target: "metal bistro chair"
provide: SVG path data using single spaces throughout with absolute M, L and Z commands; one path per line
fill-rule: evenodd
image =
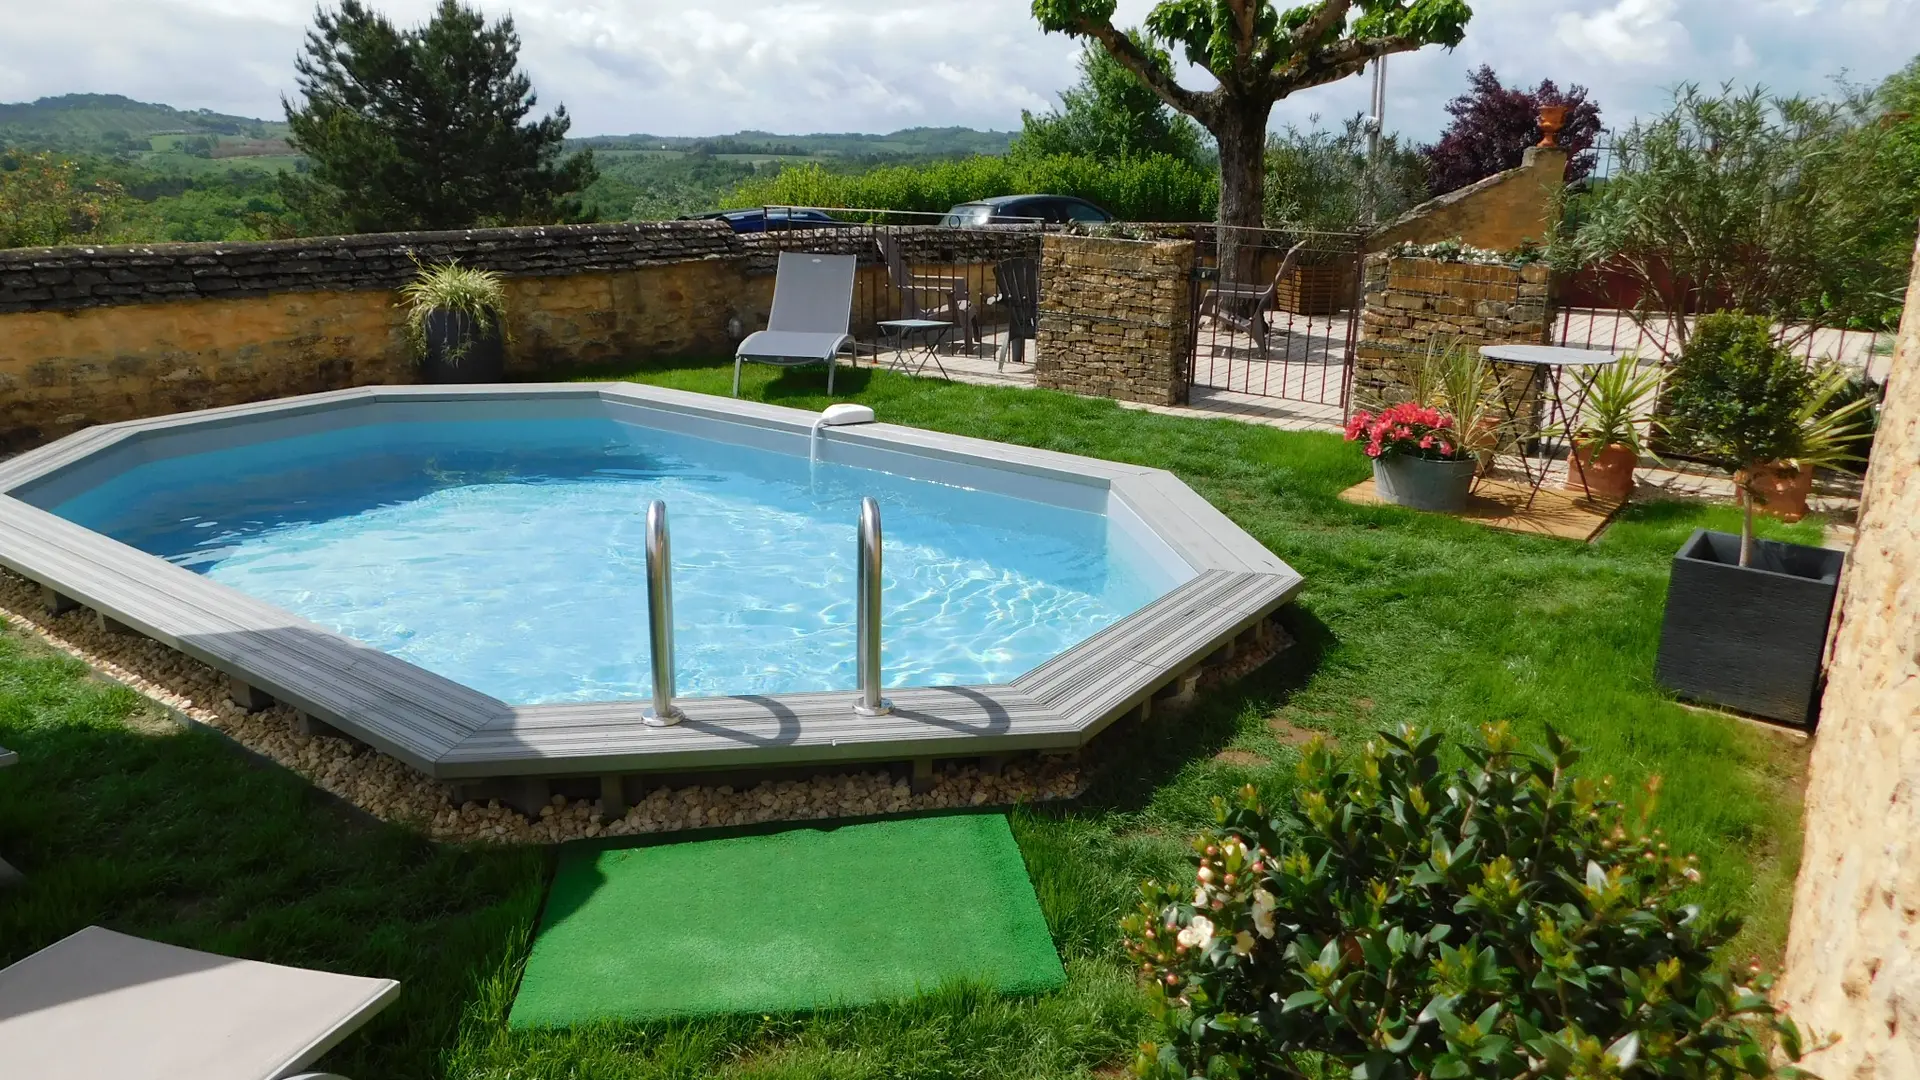
M 1266 314 L 1273 309 L 1279 284 L 1295 271 L 1301 253 L 1310 241 L 1303 238 L 1288 250 L 1274 276 L 1263 288 L 1257 285 L 1222 281 L 1209 291 L 1203 299 L 1199 312 L 1250 336 L 1263 359 L 1267 356 L 1270 331 Z
M 969 284 L 965 276 L 912 275 L 896 238 L 890 232 L 882 231 L 876 235 L 876 243 L 886 264 L 891 285 L 901 296 L 903 316 L 909 319 L 932 319 L 952 322 L 961 330 L 966 346 L 970 352 L 976 348 L 979 338 Z
M 994 272 L 998 293 L 989 302 L 1006 308 L 1010 317 L 1008 341 L 1003 352 L 996 353 L 996 370 L 1003 370 L 1005 360 L 1010 356 L 1015 363 L 1024 363 L 1026 342 L 1036 339 L 1038 316 L 1038 269 L 1036 260 L 1023 257 L 1005 260 L 995 265 Z

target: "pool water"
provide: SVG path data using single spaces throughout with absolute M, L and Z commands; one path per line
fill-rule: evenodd
M 887 686 L 1004 683 L 1146 604 L 1175 584 L 1126 529 L 1098 514 L 997 494 L 599 419 L 376 424 L 148 462 L 52 507 L 61 516 L 480 691 L 519 705 L 649 697 L 644 513 L 651 499 L 666 500 L 671 527 L 678 691 L 684 696 L 854 689 L 856 521 L 862 495 L 880 502 L 884 527 L 884 668 Z

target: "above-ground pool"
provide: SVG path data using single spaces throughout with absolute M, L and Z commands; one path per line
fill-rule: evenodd
M 147 461 L 47 508 L 74 522 L 511 704 L 645 698 L 651 693 L 643 532 L 648 501 L 665 500 L 671 525 L 679 692 L 690 695 L 765 694 L 854 689 L 856 524 L 861 497 L 875 497 L 884 519 L 883 670 L 887 686 L 1002 683 L 1046 661 L 1193 576 L 1138 523 L 1088 510 L 647 427 L 606 417 L 368 424 Z
M 828 428 L 811 444 L 815 413 L 621 383 L 489 387 L 372 387 L 95 427 L 0 463 L 0 566 L 40 583 L 49 605 L 91 607 L 104 622 L 152 637 L 228 675 L 235 698 L 253 709 L 274 699 L 443 779 L 598 776 L 801 763 L 898 760 L 1074 749 L 1116 718 L 1180 687 L 1203 660 L 1226 655 L 1300 588 L 1300 576 L 1167 472 L 876 423 Z M 652 500 L 669 508 L 679 726 L 649 728 L 641 719 L 651 692 L 644 524 Z M 856 528 L 863 497 L 877 501 L 883 523 L 882 681 L 895 708 L 880 717 L 855 713 Z

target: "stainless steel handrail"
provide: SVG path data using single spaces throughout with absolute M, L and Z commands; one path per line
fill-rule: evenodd
M 686 717 L 673 703 L 675 692 L 673 613 L 671 586 L 671 560 L 666 503 L 655 499 L 649 504 L 646 520 L 645 553 L 648 602 L 650 661 L 652 672 L 652 702 L 643 714 L 644 724 L 655 727 L 672 726 Z
M 880 510 L 874 498 L 865 497 L 862 501 L 858 533 L 857 602 L 857 673 L 860 696 L 853 710 L 864 717 L 884 715 L 892 711 L 892 703 L 881 696 L 882 533 Z

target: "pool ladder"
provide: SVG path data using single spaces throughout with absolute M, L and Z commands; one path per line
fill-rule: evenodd
M 645 556 L 648 600 L 650 661 L 652 670 L 652 699 L 642 718 L 645 724 L 659 728 L 680 723 L 686 716 L 674 703 L 675 691 L 671 560 L 667 508 L 664 500 L 651 501 L 646 518 Z M 858 698 L 852 710 L 862 716 L 882 716 L 892 711 L 892 703 L 881 695 L 882 533 L 880 509 L 872 497 L 863 497 L 858 530 L 856 620 Z

